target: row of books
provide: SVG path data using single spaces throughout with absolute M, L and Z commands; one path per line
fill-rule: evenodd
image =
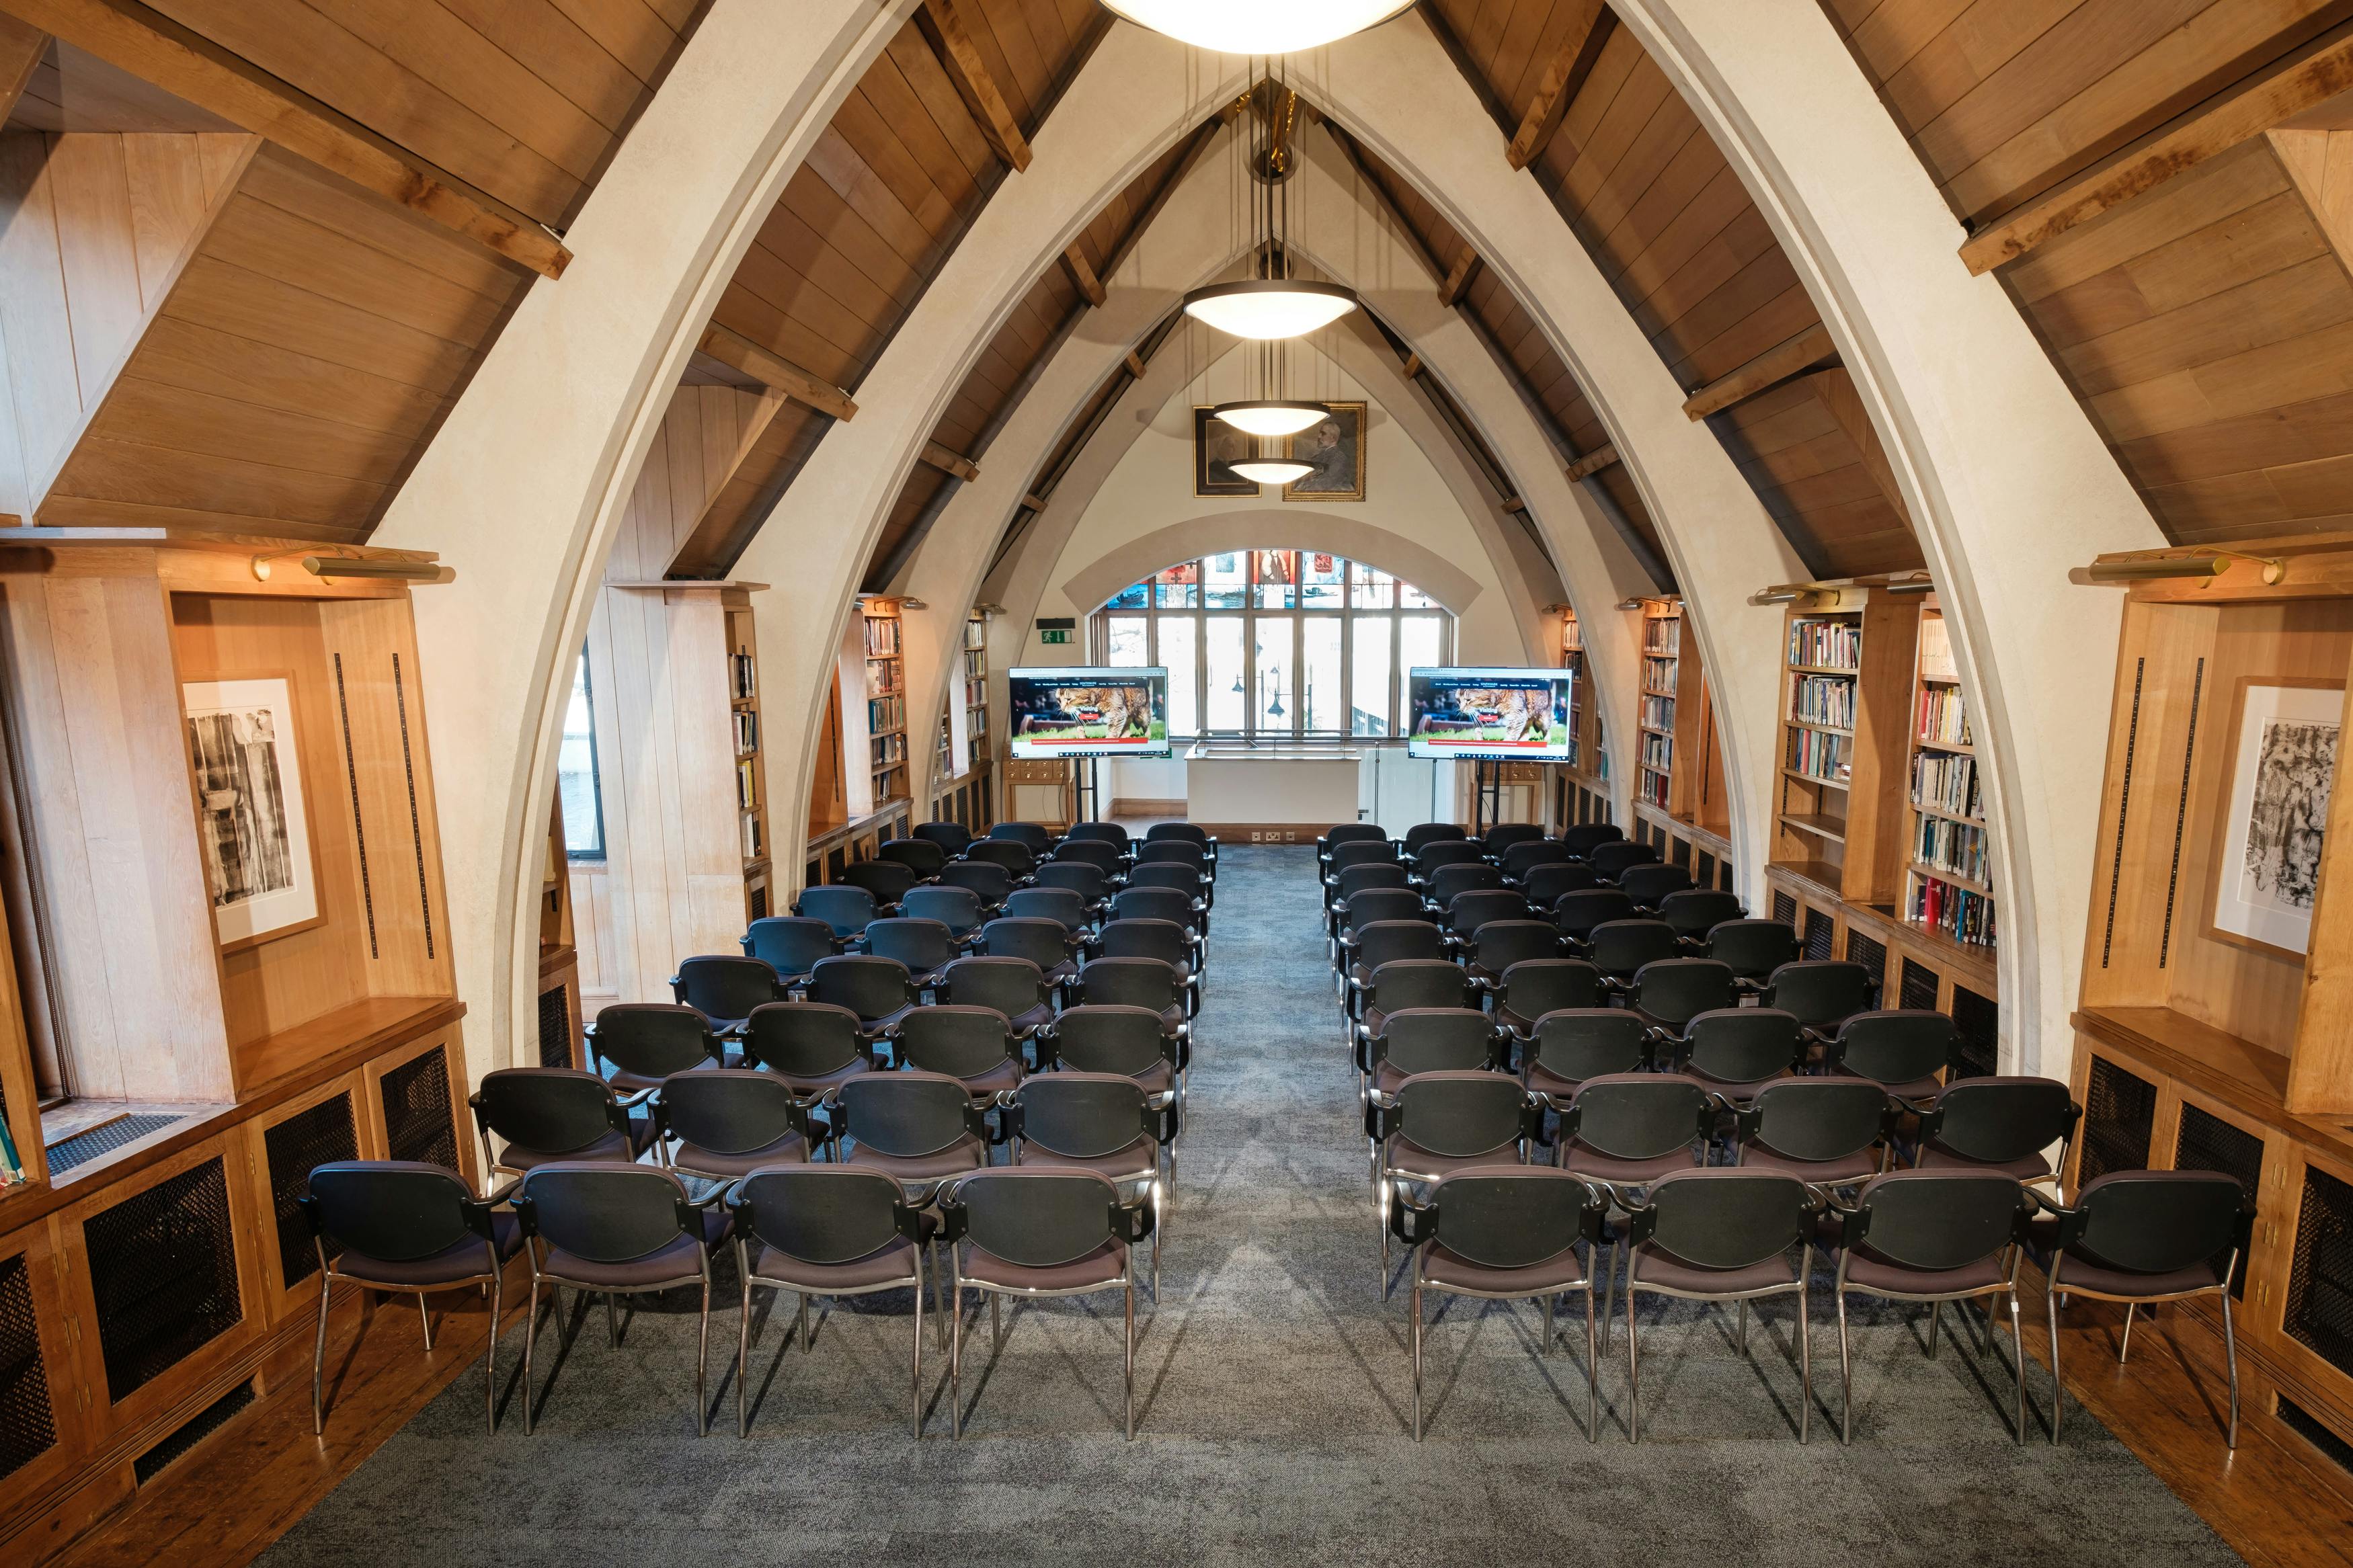
M 746 809 L 740 816 L 743 855 L 746 861 L 760 859 L 765 853 L 765 845 L 758 813 Z
M 1790 771 L 1814 778 L 1842 784 L 1852 775 L 1851 738 L 1816 730 L 1792 728 L 1788 731 L 1784 765 Z
M 964 647 L 967 649 L 976 650 L 985 648 L 987 642 L 987 625 L 985 620 L 977 618 L 968 618 L 964 627 Z
M 738 760 L 736 783 L 738 791 L 739 810 L 751 810 L 755 808 L 757 800 L 756 759 L 745 757 Z
M 1643 647 L 1646 653 L 1673 656 L 1679 653 L 1681 617 L 1653 617 L 1645 620 Z
M 1641 759 L 1643 768 L 1659 771 L 1668 770 L 1672 764 L 1672 739 L 1664 734 L 1644 733 L 1641 738 Z
M 965 687 L 965 701 L 967 708 L 983 708 L 987 701 L 987 690 L 985 681 L 968 680 Z
M 870 658 L 894 657 L 901 652 L 901 621 L 895 617 L 869 616 L 864 619 L 865 651 Z
M 1845 677 L 1826 675 L 1799 676 L 1792 687 L 1792 716 L 1799 721 L 1851 730 L 1854 727 L 1856 682 Z
M 1943 817 L 1916 816 L 1913 847 L 1914 859 L 1922 864 L 1981 884 L 1989 879 L 1991 864 L 1986 829 Z
M 1793 665 L 1853 669 L 1859 668 L 1861 635 L 1858 626 L 1843 621 L 1797 620 L 1789 626 L 1788 662 Z
M 1640 775 L 1635 794 L 1638 799 L 1662 808 L 1668 805 L 1669 777 L 1665 774 L 1644 770 Z
M 735 700 L 750 700 L 755 695 L 754 668 L 752 655 L 738 653 L 731 656 L 731 699 Z
M 965 671 L 966 679 L 977 681 L 985 679 L 987 672 L 987 657 L 984 649 L 968 649 L 965 656 Z
M 1676 691 L 1677 666 L 1675 659 L 1646 656 L 1643 661 L 1642 685 L 1644 691 L 1671 696 Z
M 866 664 L 866 691 L 870 700 L 895 694 L 901 690 L 901 667 L 896 659 L 869 659 Z
M 1976 761 L 1973 756 L 1936 752 L 1920 752 L 1914 757 L 1911 793 L 1913 804 L 1974 818 L 1983 818 L 1984 811 Z
M 897 797 L 904 793 L 905 784 L 902 771 L 896 767 L 874 775 L 873 787 L 875 799 L 879 803 Z
M 1995 901 L 1989 896 L 1932 878 L 1915 878 L 1908 912 L 1911 920 L 1936 928 L 1955 940 L 1967 944 L 1992 947 L 1997 940 Z
M 902 729 L 905 723 L 905 701 L 903 696 L 895 695 L 869 700 L 869 731 L 873 732 Z
M 747 755 L 756 752 L 758 745 L 758 722 L 756 713 L 746 710 L 734 713 L 733 718 L 735 749 L 739 755 Z
M 871 741 L 871 766 L 877 769 L 892 765 L 905 760 L 907 753 L 906 738 L 903 731 L 873 737 Z
M 1931 743 L 1969 745 L 1973 742 L 1961 691 L 1956 687 L 1925 686 L 1919 691 L 1915 732 L 1921 741 Z
M 1674 724 L 1674 699 L 1647 694 L 1641 699 L 1641 722 L 1645 727 L 1672 731 Z

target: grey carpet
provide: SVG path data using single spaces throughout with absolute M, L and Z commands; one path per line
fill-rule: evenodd
M 966 1364 L 965 1440 L 949 1442 L 944 1362 L 926 1348 L 927 1430 L 918 1444 L 907 1427 L 908 1298 L 871 1297 L 828 1314 L 810 1354 L 778 1355 L 790 1313 L 758 1309 L 751 1440 L 733 1436 L 732 1268 L 713 1318 L 712 1432 L 698 1441 L 690 1416 L 695 1323 L 691 1300 L 640 1310 L 617 1352 L 590 1316 L 550 1383 L 543 1358 L 538 1432 L 526 1437 L 512 1381 L 497 1435 L 483 1433 L 479 1368 L 436 1400 L 271 1549 L 271 1563 L 863 1563 L 1083 1562 L 1483 1563 L 1575 1555 L 1616 1568 L 1715 1556 L 1752 1563 L 2221 1564 L 2239 1560 L 2111 1436 L 2071 1405 L 2064 1447 L 2047 1445 L 2048 1379 L 2031 1371 L 2032 1441 L 2012 1445 L 2007 1342 L 1989 1363 L 1948 1340 L 1935 1361 L 1923 1355 L 1922 1316 L 1886 1309 L 1859 1318 L 1854 1445 L 1837 1446 L 1835 1334 L 1817 1314 L 1813 1444 L 1799 1447 L 1790 1315 L 1771 1310 L 1746 1361 L 1734 1352 L 1728 1312 L 1644 1307 L 1644 1442 L 1627 1443 L 1622 1322 L 1602 1368 L 1602 1440 L 1585 1441 L 1582 1326 L 1565 1315 L 1558 1353 L 1539 1360 L 1534 1308 L 1456 1300 L 1432 1317 L 1428 1439 L 1413 1443 L 1403 1297 L 1382 1301 L 1360 1136 L 1323 953 L 1309 850 L 1229 848 L 1223 865 L 1187 1137 L 1156 1312 L 1139 1300 L 1138 1438 L 1121 1442 L 1118 1297 L 1029 1308 L 1010 1316 L 1002 1359 L 989 1366 L 984 1314 Z M 506 1337 L 501 1362 L 520 1361 L 521 1329 Z

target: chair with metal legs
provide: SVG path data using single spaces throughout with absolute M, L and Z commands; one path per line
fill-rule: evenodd
M 1153 1235 L 1154 1216 L 1148 1202 L 1123 1204 L 1112 1181 L 1089 1170 L 1007 1168 L 967 1174 L 942 1194 L 943 1238 L 948 1246 L 952 1436 L 961 1438 L 962 1300 L 967 1288 L 990 1297 L 992 1356 L 1002 1347 L 999 1303 L 1004 1297 L 1033 1300 L 1121 1290 L 1124 1293 L 1125 1436 L 1134 1436 L 1134 1288 L 1132 1248 Z
M 777 972 L 763 959 L 739 954 L 704 954 L 682 959 L 670 982 L 675 1004 L 697 1009 L 707 1017 L 713 1031 L 724 1036 L 736 1032 L 752 1009 L 767 1002 L 785 999 L 789 993 Z
M 1594 822 L 1566 826 L 1560 836 L 1562 843 L 1578 859 L 1589 859 L 1593 850 L 1602 844 L 1623 839 L 1623 829 L 1613 824 Z
M 745 1066 L 765 1070 L 783 1080 L 806 1104 L 833 1094 L 846 1080 L 879 1070 L 878 1044 L 868 1038 L 857 1015 L 846 1007 L 814 1001 L 770 1004 L 754 1011 L 742 1038 Z
M 1876 1082 L 1856 1079 L 1796 1078 L 1767 1082 L 1743 1106 L 1724 1099 L 1732 1114 L 1735 1165 L 1789 1173 L 1820 1189 L 1852 1186 L 1886 1172 L 1892 1160 L 1892 1132 L 1898 1109 Z
M 829 921 L 793 915 L 769 916 L 752 921 L 739 942 L 744 956 L 757 958 L 768 963 L 785 986 L 797 987 L 803 984 L 816 963 L 840 952 L 840 941 Z
M 749 1433 L 746 1401 L 754 1286 L 794 1291 L 798 1297 L 796 1327 L 805 1355 L 812 1349 L 807 1309 L 811 1295 L 843 1297 L 905 1289 L 913 1292 L 910 1396 L 912 1430 L 921 1438 L 923 1420 L 922 1352 L 925 1255 L 938 1231 L 938 1216 L 907 1202 L 898 1183 L 880 1173 L 842 1166 L 799 1166 L 756 1168 L 728 1194 L 742 1297 L 735 1377 L 739 1439 Z
M 910 837 L 887 840 L 877 846 L 877 858 L 902 863 L 923 879 L 934 878 L 951 858 L 944 847 L 929 840 Z
M 1805 1247 L 1823 1202 L 1799 1178 L 1783 1173 L 1723 1167 L 1673 1173 L 1651 1183 L 1648 1198 L 1628 1210 L 1626 1289 L 1630 1372 L 1629 1441 L 1640 1442 L 1639 1297 L 1644 1293 L 1689 1300 L 1737 1302 L 1740 1346 L 1746 1354 L 1749 1302 L 1775 1296 L 1795 1296 L 1798 1306 L 1797 1348 L 1800 1379 L 1799 1435 L 1801 1446 L 1809 1440 L 1811 1395 Z
M 2022 1332 L 2017 1287 L 2022 1250 L 2038 1204 L 2014 1178 L 1995 1172 L 1897 1171 L 1872 1178 L 1849 1205 L 1833 1201 L 1817 1226 L 1817 1241 L 1835 1260 L 1841 1393 L 1841 1443 L 1850 1442 L 1853 1394 L 1846 1300 L 1850 1290 L 1893 1300 L 1930 1303 L 1926 1354 L 1936 1355 L 1942 1304 L 2000 1296 L 2008 1302 L 2016 1366 L 2016 1441 L 2025 1442 L 2027 1402 Z M 1984 1349 L 1992 1349 L 1989 1301 Z
M 1530 1087 L 1558 1112 L 1556 1163 L 1603 1188 L 1620 1210 L 1630 1208 L 1651 1182 L 1703 1164 L 1718 1114 L 1718 1103 L 1693 1079 L 1638 1070 L 1589 1071 L 1624 1062 L 1629 1036 L 1597 1020 L 1571 1013 L 1572 1025 L 1539 1031 L 1538 1071 L 1529 1072 Z M 1615 1260 L 1624 1237 L 1611 1237 L 1612 1258 L 1606 1276 L 1601 1336 L 1605 1351 L 1609 1342 L 1611 1310 L 1620 1269 Z M 1651 1047 L 1647 1032 L 1634 1036 L 1644 1052 Z M 1635 1016 L 1618 1009 L 1615 1014 L 1641 1028 Z M 1574 1085 L 1564 1097 L 1558 1085 L 1563 1079 Z
M 1506 968 L 1490 993 L 1493 1015 L 1524 1044 L 1533 1039 L 1537 1022 L 1548 1014 L 1561 1010 L 1601 1008 L 1606 1001 L 1604 980 L 1598 969 L 1583 960 L 1562 958 L 1525 959 Z
M 297 1200 L 310 1228 L 319 1266 L 320 1295 L 311 1384 L 315 1434 L 323 1432 L 325 1350 L 332 1287 L 341 1280 L 372 1290 L 414 1294 L 418 1301 L 427 1352 L 434 1345 L 428 1295 L 466 1286 L 488 1286 L 492 1330 L 486 1358 L 486 1421 L 496 1431 L 496 1355 L 504 1266 L 522 1246 L 521 1226 L 513 1214 L 498 1209 L 512 1194 L 512 1188 L 478 1200 L 456 1173 L 439 1165 L 412 1162 L 350 1161 L 320 1165 L 310 1172 L 308 1194 Z M 341 1249 L 330 1257 L 329 1243 Z
M 695 1410 L 698 1436 L 707 1435 L 710 1416 L 705 1397 L 710 1317 L 711 1249 L 727 1237 L 731 1220 L 721 1205 L 725 1187 L 694 1201 L 675 1173 L 647 1166 L 602 1163 L 556 1163 L 539 1166 L 525 1175 L 513 1199 L 533 1269 L 523 1366 L 526 1435 L 533 1431 L 535 1418 L 531 1380 L 541 1287 L 554 1289 L 561 1319 L 561 1287 L 605 1295 L 610 1342 L 620 1343 L 614 1297 L 697 1286 L 701 1291 Z
M 2000 1170 L 2032 1186 L 2047 1186 L 2056 1194 L 2082 1114 L 2067 1085 L 2055 1079 L 2022 1077 L 1986 1077 L 1952 1081 L 1924 1100 L 1906 1102 L 1921 1118 L 1913 1162 L 1919 1168 L 1970 1167 Z M 2059 1152 L 2055 1164 L 2044 1152 L 2055 1143 Z
M 957 942 L 969 945 L 981 930 L 987 916 L 979 895 L 968 888 L 938 884 L 912 889 L 900 902 L 903 917 L 935 921 L 947 927 Z
M 1554 910 L 1558 900 L 1569 892 L 1599 889 L 1601 885 L 1598 875 L 1582 861 L 1571 859 L 1556 862 L 1542 862 L 1531 867 L 1517 884 L 1535 907 L 1548 913 Z
M 666 1166 L 679 1173 L 710 1181 L 733 1182 L 761 1167 L 808 1163 L 812 1146 L 825 1140 L 826 1123 L 811 1115 L 811 1103 L 798 1096 L 791 1084 L 769 1071 L 739 1068 L 700 1070 L 675 1075 L 663 1083 L 653 1105 Z
M 1149 1203 L 1153 1212 L 1151 1291 L 1156 1304 L 1161 1247 L 1168 1188 L 1162 1155 L 1177 1135 L 1180 1113 L 1172 1103 L 1153 1104 L 1154 1098 L 1134 1077 L 1073 1071 L 1041 1076 L 1000 1097 L 1000 1115 L 1018 1166 L 1088 1169 L 1112 1181 L 1126 1202 L 1131 1196 Z
M 958 1079 L 976 1102 L 993 1103 L 997 1095 L 1018 1087 L 1025 1072 L 1019 1039 L 1002 1014 L 986 1005 L 940 1005 L 913 1009 L 896 1026 L 891 1039 L 894 1054 L 911 1068 Z
M 1607 924 L 1637 919 L 1633 901 L 1614 887 L 1595 886 L 1561 892 L 1550 905 L 1550 916 L 1570 943 L 1572 952 L 1583 955 L 1588 953 L 1594 932 Z M 1651 956 L 1672 956 L 1675 950 L 1671 946 Z M 1672 938 L 1672 927 L 1666 928 L 1667 934 Z
M 791 907 L 794 916 L 825 921 L 836 938 L 845 942 L 859 935 L 870 922 L 881 916 L 881 908 L 875 896 L 866 889 L 844 884 L 826 884 L 805 888 Z
M 1822 1066 L 1827 1073 L 1873 1079 L 1901 1099 L 1934 1097 L 1958 1061 L 1961 1043 L 1957 1024 L 1947 1014 L 1923 1009 L 1899 1009 L 1858 1013 L 1845 1020 L 1824 1047 Z
M 1546 1096 L 1555 1110 L 1565 1110 L 1587 1079 L 1608 1075 L 1641 1074 L 1652 1067 L 1654 1047 L 1651 1033 L 1636 1015 L 1622 1009 L 1586 1006 L 1556 1008 L 1541 1016 L 1525 1034 L 1520 1054 L 1520 1073 L 1530 1092 Z
M 517 1068 L 489 1071 L 470 1099 L 487 1170 L 518 1174 L 552 1161 L 632 1163 L 651 1145 L 655 1135 L 650 1119 L 629 1114 L 652 1096 L 650 1089 L 622 1097 L 596 1074 L 572 1068 Z
M 2034 1237 L 2052 1248 L 2046 1274 L 2046 1310 L 2054 1386 L 2051 1441 L 2059 1444 L 2063 1388 L 2061 1383 L 2059 1323 L 2063 1302 L 2076 1295 L 2125 1304 L 2126 1315 L 2117 1359 L 2122 1365 L 2128 1356 L 2132 1322 L 2137 1309 L 2204 1296 L 2215 1298 L 2222 1326 L 2230 1394 L 2226 1447 L 2236 1449 L 2241 1401 L 2231 1289 L 2251 1242 L 2257 1207 L 2233 1176 L 2216 1172 L 2169 1170 L 2114 1172 L 2084 1184 L 2072 1206 L 2045 1202 L 2051 1215 L 2033 1223 Z
M 1744 992 L 1759 992 L 1775 971 L 1797 960 L 1801 950 L 1796 928 L 1788 921 L 1760 918 L 1745 918 L 1724 921 L 1707 930 L 1703 952 L 1733 969 L 1736 983 Z
M 1508 1075 L 1486 1070 L 1440 1070 L 1406 1078 L 1394 1094 L 1370 1097 L 1365 1105 L 1365 1129 L 1370 1145 L 1376 1215 L 1380 1235 L 1382 1296 L 1388 1298 L 1391 1279 L 1389 1208 L 1394 1196 L 1409 1184 L 1429 1186 L 1448 1174 L 1472 1168 L 1522 1165 L 1542 1136 L 1544 1104 Z
M 937 844 L 952 856 L 961 853 L 974 840 L 971 832 L 961 824 L 946 821 L 933 821 L 914 826 L 911 831 L 913 837 Z
M 590 1061 L 619 1092 L 633 1092 L 654 1088 L 674 1072 L 724 1066 L 724 1050 L 706 1015 L 692 1007 L 680 1005 L 617 1003 L 607 1005 L 583 1029 Z
M 1384 829 L 1377 824 L 1360 821 L 1337 825 L 1328 829 L 1315 840 L 1319 877 L 1329 872 L 1333 849 L 1340 844 L 1350 842 L 1377 843 L 1387 846 L 1390 843 Z
M 1422 1307 L 1424 1289 L 1484 1300 L 1514 1300 L 1538 1298 L 1543 1301 L 1543 1355 L 1553 1353 L 1555 1301 L 1568 1291 L 1583 1292 L 1586 1321 L 1589 1441 L 1598 1441 L 1598 1356 L 1592 1258 L 1599 1255 L 1609 1199 L 1582 1179 L 1557 1168 L 1536 1166 L 1524 1169 L 1465 1171 L 1440 1177 L 1421 1203 L 1401 1190 L 1390 1218 L 1393 1233 L 1411 1249 L 1410 1343 L 1415 1391 L 1414 1437 L 1419 1442 L 1423 1428 L 1422 1356 L 1426 1332 Z M 1586 1263 L 1579 1265 L 1576 1247 L 1581 1239 L 1587 1246 Z

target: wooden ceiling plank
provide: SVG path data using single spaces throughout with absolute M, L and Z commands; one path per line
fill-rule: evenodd
M 1032 158 L 1030 147 L 956 10 L 954 0 L 924 0 L 914 18 L 940 59 L 981 132 L 997 155 L 1017 172 L 1028 169 Z
M 1620 461 L 1613 444 L 1606 444 L 1586 454 L 1568 465 L 1566 471 L 1568 479 L 1573 481 L 1582 480 Z
M 1567 108 L 1588 76 L 1614 23 L 1614 15 L 1599 0 L 1571 0 L 1574 13 L 1568 31 L 1546 66 L 1535 94 L 1506 150 L 1507 161 L 1514 169 L 1523 169 L 1540 156 L 1559 126 Z
M 977 464 L 934 441 L 927 441 L 919 455 L 923 463 L 968 482 L 977 478 L 980 470 Z
M 1729 407 L 1832 356 L 1837 352 L 1827 326 L 1818 323 L 1694 393 L 1683 405 L 1688 418 L 1696 421 Z
M 1805 378 L 1807 386 L 1852 444 L 1864 468 L 1885 500 L 1909 526 L 1909 510 L 1884 450 L 1849 373 L 1841 365 L 1816 373 Z
M 236 124 L 467 237 L 544 277 L 559 279 L 572 254 L 554 237 L 449 175 L 134 0 L 5 0 L 9 13 Z
M 1082 294 L 1092 308 L 1101 309 L 1107 301 L 1107 291 L 1080 246 L 1074 243 L 1064 250 L 1061 258 Z
M 846 393 L 805 372 L 730 329 L 714 322 L 704 331 L 699 345 L 702 352 L 749 375 L 769 388 L 840 420 L 854 419 L 858 407 Z

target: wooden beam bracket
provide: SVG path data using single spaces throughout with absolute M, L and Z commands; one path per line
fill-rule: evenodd
M 854 419 L 858 406 L 846 393 L 788 362 L 725 326 L 713 322 L 707 327 L 698 345 L 700 350 L 776 392 L 840 420 Z
M 1461 300 L 1480 260 L 1475 248 L 1466 246 L 1448 274 L 1438 293 L 1441 305 L 1451 308 Z
M 1567 467 L 1567 476 L 1572 482 L 1580 481 L 1620 461 L 1613 442 L 1606 444 L 1582 456 Z
M 1107 291 L 1081 247 L 1075 242 L 1062 252 L 1062 259 L 1081 293 L 1090 306 L 1101 310 L 1107 301 Z
M 941 61 L 983 136 L 994 152 L 1017 172 L 1026 170 L 1032 159 L 1031 148 L 965 26 L 953 0 L 923 0 L 913 18 Z
M 1591 69 L 1614 25 L 1614 15 L 1599 0 L 1576 0 L 1576 13 L 1538 82 L 1537 90 L 1506 151 L 1507 162 L 1514 170 L 1524 169 L 1540 157 Z
M 1835 355 L 1837 349 L 1826 325 L 1820 322 L 1693 393 L 1683 405 L 1687 417 L 1695 422 L 1743 401 Z
M 977 464 L 934 441 L 927 441 L 919 455 L 923 462 L 966 482 L 976 479 L 980 471 Z

